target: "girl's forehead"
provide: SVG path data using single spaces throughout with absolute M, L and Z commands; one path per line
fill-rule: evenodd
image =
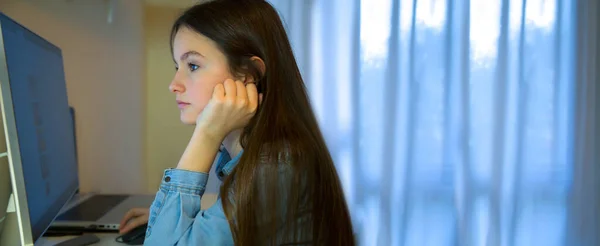
M 217 44 L 213 41 L 207 37 L 186 27 L 182 27 L 176 34 L 174 39 L 173 48 L 173 52 L 174 58 L 179 59 L 181 55 L 185 53 L 190 51 L 194 51 L 201 54 L 205 57 L 212 57 L 221 55 L 221 52 L 218 48 Z

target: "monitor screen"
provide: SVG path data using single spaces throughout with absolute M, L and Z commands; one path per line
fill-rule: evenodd
M 3 47 L 6 67 L 12 100 L 13 111 L 21 162 L 12 165 L 21 165 L 26 194 L 32 237 L 34 241 L 41 236 L 57 215 L 78 188 L 78 175 L 72 124 L 69 109 L 61 50 L 57 47 L 0 13 L 0 23 Z

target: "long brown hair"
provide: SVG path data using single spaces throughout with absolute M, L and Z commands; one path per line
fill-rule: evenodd
M 184 12 L 174 23 L 171 34 L 171 44 L 179 28 L 186 27 L 213 40 L 227 57 L 231 74 L 245 74 L 254 77 L 259 92 L 263 94 L 263 101 L 256 114 L 244 129 L 240 140 L 244 151 L 238 164 L 230 175 L 225 179 L 220 191 L 222 202 L 236 245 L 280 245 L 285 244 L 355 245 L 350 216 L 338 175 L 310 104 L 306 89 L 281 20 L 275 9 L 265 0 L 214 0 L 194 6 Z M 254 56 L 260 57 L 266 65 L 266 70 L 263 74 L 249 59 Z

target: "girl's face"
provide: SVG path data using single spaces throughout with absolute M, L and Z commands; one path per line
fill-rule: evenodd
M 208 38 L 183 26 L 177 32 L 173 42 L 173 52 L 176 71 L 175 75 L 169 86 L 170 91 L 175 93 L 178 106 L 180 110 L 180 119 L 185 124 L 195 124 L 197 118 L 209 101 L 213 93 L 213 89 L 217 84 L 222 83 L 227 79 L 236 79 L 230 72 L 226 57 L 219 49 L 216 43 Z

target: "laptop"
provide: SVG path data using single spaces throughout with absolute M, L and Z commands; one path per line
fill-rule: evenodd
M 126 212 L 132 208 L 141 207 L 149 208 L 155 197 L 154 195 L 112 195 L 76 194 L 68 205 L 64 207 L 59 216 L 51 225 L 50 230 L 55 230 L 57 231 L 64 230 L 107 231 L 113 232 L 118 230 L 120 222 Z M 207 208 L 213 205 L 218 198 L 218 193 L 206 193 L 202 196 L 201 203 L 201 208 Z
M 83 194 L 77 193 L 72 198 L 63 208 L 56 219 L 51 225 L 50 230 L 84 230 L 115 231 L 119 229 L 120 222 L 126 212 L 133 208 L 141 207 L 149 208 L 154 199 L 154 195 L 121 195 L 89 194 Z M 76 138 L 75 111 L 73 107 L 69 107 L 71 125 L 72 127 L 72 134 L 74 142 L 76 143 Z M 77 156 L 77 149 L 75 143 L 74 154 Z
M 94 231 L 117 231 L 121 220 L 126 213 L 132 208 L 141 207 L 149 208 L 154 199 L 154 195 L 122 195 L 76 194 L 71 200 L 63 209 L 58 217 L 51 225 L 50 230 L 58 230 L 62 229 Z

